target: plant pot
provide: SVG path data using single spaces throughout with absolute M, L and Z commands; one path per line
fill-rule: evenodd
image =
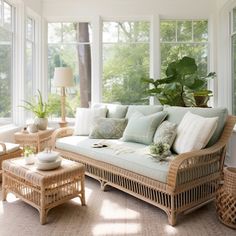
M 195 98 L 196 106 L 199 107 L 208 107 L 207 102 L 208 104 L 209 98 L 209 96 L 201 96 L 195 95 L 194 98 Z
M 48 123 L 48 119 L 46 118 L 40 118 L 36 117 L 34 121 L 34 124 L 37 125 L 38 129 L 41 130 L 46 130 L 47 128 Z
M 26 157 L 27 156 L 24 157 L 25 161 L 25 164 L 28 165 L 34 164 L 35 160 L 35 157 L 33 153 L 32 155 L 30 155 Z

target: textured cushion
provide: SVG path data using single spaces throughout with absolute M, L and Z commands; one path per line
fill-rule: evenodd
M 102 117 L 106 118 L 107 108 L 89 109 L 91 108 L 77 108 L 76 113 L 76 119 L 75 124 L 74 135 L 89 135 L 90 131 L 91 131 L 94 120 L 95 119 Z
M 167 114 L 167 112 L 160 112 L 150 115 L 146 116 L 139 112 L 135 112 L 132 117 L 131 117 L 125 130 L 123 136 L 123 141 L 131 141 L 146 144 L 148 145 L 152 143 L 154 134 L 158 125 L 164 120 Z
M 163 110 L 168 112 L 167 120 L 173 123 L 180 124 L 181 121 L 184 115 L 189 111 L 194 114 L 199 115 L 205 117 L 219 117 L 217 127 L 212 137 L 207 145 L 207 147 L 211 146 L 217 142 L 220 137 L 224 127 L 228 114 L 228 112 L 226 108 L 192 108 L 178 107 L 172 106 L 174 107 L 168 106 L 170 107 L 165 106 Z
M 128 152 L 119 152 L 119 154 L 114 150 L 110 148 L 92 148 L 92 144 L 99 142 L 100 140 L 89 139 L 87 136 L 71 136 L 57 139 L 56 143 L 56 147 L 63 150 L 68 151 L 82 155 L 101 162 L 108 163 L 133 172 L 150 178 L 162 182 L 166 184 L 170 161 L 160 162 L 153 159 L 149 155 L 145 154 L 148 146 L 139 143 L 123 142 L 119 140 L 106 140 L 122 150 L 132 150 Z
M 20 147 L 20 145 L 19 144 L 9 143 L 8 142 L 4 142 L 5 146 L 6 144 L 6 153 L 11 153 L 17 151 Z M 3 152 L 3 149 L 1 145 L 0 146 L 0 155 L 4 154 L 5 152 Z
M 121 138 L 126 127 L 127 123 L 127 119 L 108 118 L 100 118 L 96 120 L 93 128 L 89 136 L 89 138 L 96 139 L 117 139 Z
M 134 113 L 138 111 L 139 112 L 143 114 L 144 115 L 148 115 L 153 114 L 159 112 L 163 110 L 163 106 L 159 105 L 129 105 L 128 110 L 126 116 L 126 118 L 130 119 L 133 114 Z
M 206 118 L 190 113 L 192 112 L 187 112 L 183 118 L 177 129 L 177 136 L 174 143 L 173 148 L 175 152 L 179 154 L 192 151 L 199 150 L 205 147 L 209 141 L 213 134 L 217 126 L 218 117 Z
M 101 103 L 96 103 L 91 107 L 96 108 L 107 107 L 108 111 L 107 114 L 107 118 L 125 118 L 127 112 L 128 106 L 126 105 L 115 104 Z
M 164 122 L 160 124 L 160 125 L 157 129 L 154 136 L 153 142 L 156 143 L 161 142 L 169 144 L 171 148 L 177 133 L 177 124 L 172 123 L 168 121 L 164 121 Z

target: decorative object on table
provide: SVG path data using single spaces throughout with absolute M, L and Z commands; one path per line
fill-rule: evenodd
M 28 134 L 29 133 L 27 129 L 27 127 L 23 127 L 21 130 L 21 134 L 22 133 Z
M 66 87 L 73 87 L 74 85 L 72 70 L 71 68 L 67 67 L 56 67 L 54 73 L 54 86 L 56 87 L 60 87 L 61 89 L 61 121 L 59 122 L 60 126 L 61 127 L 65 127 L 67 126 L 66 115 L 65 105 L 66 103 Z
M 29 146 L 25 146 L 23 149 L 23 156 L 26 164 L 34 164 L 35 160 L 35 147 Z
M 32 112 L 36 116 L 34 122 L 34 124 L 36 124 L 39 130 L 46 130 L 48 122 L 48 120 L 47 118 L 50 113 L 50 107 L 48 103 L 44 102 L 43 103 L 42 95 L 40 91 L 41 90 L 37 90 L 38 94 L 36 96 L 32 101 L 26 101 L 24 100 L 25 105 L 21 106 L 22 107 L 27 110 Z
M 36 157 L 36 162 L 35 162 L 37 169 L 42 170 L 50 170 L 55 169 L 61 166 L 61 163 L 62 159 L 59 155 L 59 152 L 51 151 L 50 149 L 46 149 L 42 152 L 39 152 Z
M 236 168 L 226 167 L 224 170 L 224 182 L 222 186 L 218 189 L 216 196 L 216 208 L 219 219 L 222 223 L 232 228 L 236 229 Z
M 38 132 L 38 126 L 37 125 L 33 123 L 34 124 L 29 124 L 27 129 L 29 132 L 30 133 L 34 133 Z
M 210 97 L 213 96 L 213 92 L 207 89 L 207 84 L 209 79 L 213 79 L 217 76 L 215 72 L 210 72 L 207 76 L 203 77 L 200 76 L 199 71 L 194 58 L 188 57 L 184 57 L 179 60 L 174 61 L 169 64 L 166 71 L 166 78 L 154 80 L 155 79 L 143 79 L 143 81 L 152 85 L 152 87 L 146 91 L 148 95 L 157 97 L 162 105 L 167 104 L 167 105 L 176 106 L 190 107 L 194 106 L 201 107 L 207 107 L 207 103 Z
M 171 155 L 170 149 L 170 145 L 168 143 L 156 142 L 158 143 L 151 144 L 149 148 L 150 154 L 152 157 L 158 160 L 163 161 L 161 160 L 166 160 L 167 157 Z

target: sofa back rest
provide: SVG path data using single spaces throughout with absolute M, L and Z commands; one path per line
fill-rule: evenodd
M 115 104 L 103 103 L 96 103 L 92 105 L 92 108 L 96 108 L 107 107 L 108 110 L 107 115 L 106 117 L 109 118 L 125 118 L 127 112 L 128 106 L 128 105 Z
M 149 115 L 153 114 L 157 112 L 163 111 L 163 106 L 159 105 L 129 105 L 128 108 L 128 110 L 126 114 L 126 118 L 129 119 L 130 119 L 130 118 L 133 114 L 133 113 L 137 112 L 137 111 L 142 113 L 144 115 Z
M 181 121 L 184 115 L 189 111 L 194 114 L 196 114 L 205 117 L 219 117 L 216 130 L 215 131 L 212 137 L 207 145 L 207 147 L 211 146 L 217 142 L 221 135 L 225 125 L 228 116 L 228 112 L 226 108 L 196 108 L 186 107 L 164 106 L 164 111 L 168 112 L 167 120 L 173 123 L 179 124 Z

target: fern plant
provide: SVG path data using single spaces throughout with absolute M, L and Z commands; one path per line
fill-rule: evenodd
M 33 102 L 24 100 L 25 105 L 20 106 L 29 111 L 30 111 L 35 114 L 36 117 L 41 118 L 46 118 L 50 115 L 51 111 L 51 109 L 48 103 L 44 102 L 43 103 L 42 95 L 40 91 L 41 90 L 37 90 L 37 93 L 36 98 L 35 98 L 31 101 Z

